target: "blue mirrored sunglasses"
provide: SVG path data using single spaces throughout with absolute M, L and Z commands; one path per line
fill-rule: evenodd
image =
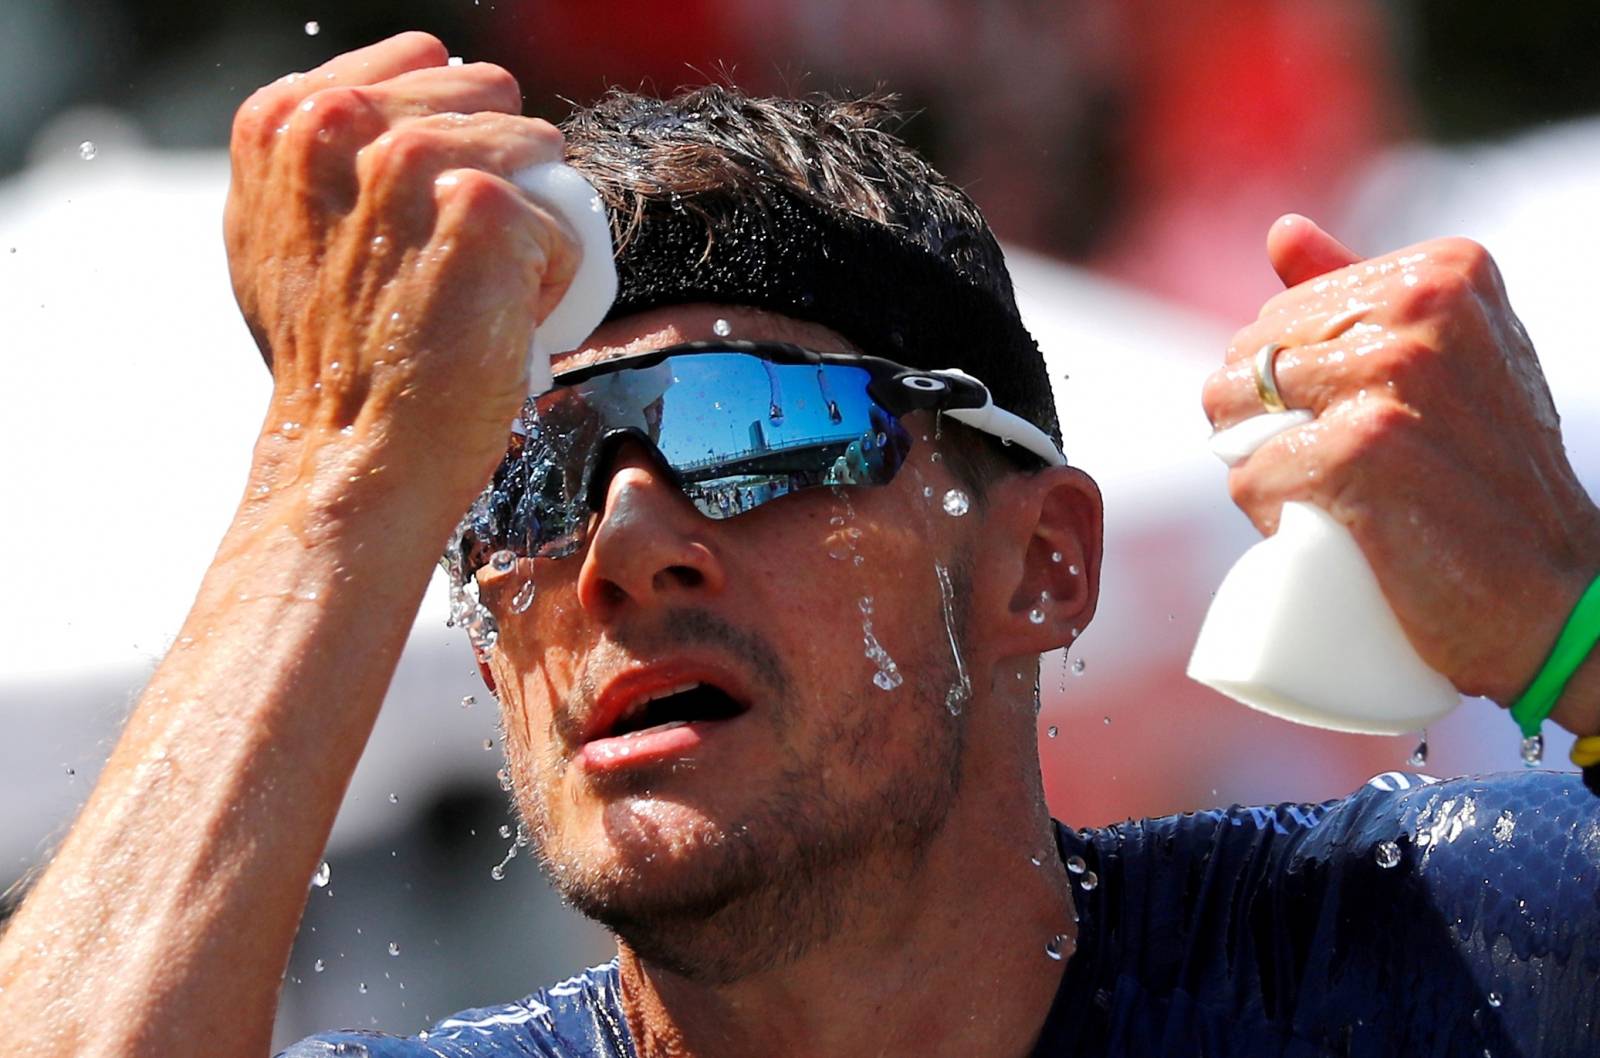
M 822 353 L 782 343 L 717 341 L 686 343 L 635 356 L 609 360 L 558 374 L 553 389 L 528 401 L 501 466 L 465 521 L 457 559 L 469 575 L 502 549 L 522 557 L 561 557 L 581 548 L 591 515 L 602 509 L 612 464 L 621 445 L 632 439 L 653 452 L 697 510 L 711 519 L 731 518 L 789 493 L 820 486 L 884 485 L 893 480 L 913 445 L 901 418 L 914 411 L 936 411 L 1017 447 L 1045 465 L 1063 465 L 1066 459 L 1045 433 L 1031 423 L 994 406 L 986 386 L 956 370 L 921 371 L 873 357 Z

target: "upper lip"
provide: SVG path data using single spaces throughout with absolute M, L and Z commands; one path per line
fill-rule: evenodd
M 698 684 L 714 686 L 748 709 L 751 700 L 736 675 L 724 667 L 705 661 L 676 659 L 634 667 L 615 676 L 602 686 L 594 707 L 584 726 L 582 739 L 584 743 L 607 737 L 622 717 L 638 704 L 684 690 Z

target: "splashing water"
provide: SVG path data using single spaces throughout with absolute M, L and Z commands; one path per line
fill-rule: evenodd
M 517 857 L 520 845 L 515 841 L 507 850 L 503 860 L 492 868 L 490 872 L 492 880 L 497 881 L 503 880 L 509 863 Z
M 956 671 L 956 681 L 947 692 L 945 703 L 950 715 L 958 715 L 963 705 L 971 696 L 971 682 L 965 668 L 956 632 L 954 607 L 955 595 L 947 567 L 935 561 L 934 567 L 940 586 L 943 617 Z
M 1397 843 L 1390 841 L 1382 841 L 1377 844 L 1374 851 L 1375 860 L 1379 867 L 1385 869 L 1392 869 L 1400 863 L 1401 857 L 1401 851 Z
M 1429 750 L 1426 728 L 1421 733 L 1419 742 L 1408 759 L 1408 763 L 1413 766 L 1422 766 L 1427 763 Z
M 1544 742 L 1542 734 L 1522 738 L 1520 750 L 1522 760 L 1526 768 L 1535 768 L 1543 762 Z
M 966 515 L 970 508 L 970 497 L 962 490 L 954 487 L 945 493 L 942 500 L 942 507 L 946 514 L 953 517 L 958 517 Z
M 872 596 L 863 596 L 858 601 L 858 606 L 863 616 L 862 630 L 865 656 L 876 665 L 877 670 L 873 677 L 873 683 L 881 690 L 890 691 L 900 687 L 904 681 L 895 662 L 875 637 L 872 620 L 873 606 Z

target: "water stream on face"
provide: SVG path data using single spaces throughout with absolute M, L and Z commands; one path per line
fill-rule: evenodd
M 955 626 L 955 595 L 948 569 L 942 563 L 934 562 L 934 569 L 939 582 L 943 617 L 956 671 L 956 681 L 947 691 L 945 705 L 951 715 L 958 715 L 971 696 L 971 683 L 965 667 Z
M 873 631 L 872 615 L 873 611 L 873 600 L 871 596 L 863 596 L 858 601 L 858 606 L 863 616 L 863 641 L 865 649 L 865 656 L 876 665 L 877 671 L 873 677 L 873 683 L 882 690 L 891 691 L 903 685 L 903 677 L 893 659 L 877 640 Z

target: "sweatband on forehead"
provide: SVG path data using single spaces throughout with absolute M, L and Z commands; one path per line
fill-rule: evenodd
M 1038 404 L 1042 387 L 1045 406 L 1051 406 L 1048 377 L 1037 345 L 1014 310 L 950 262 L 892 228 L 808 201 L 783 188 L 772 188 L 764 204 L 705 203 L 691 197 L 675 204 L 649 203 L 638 225 L 623 238 L 616 258 L 619 287 L 608 321 L 669 305 L 702 302 L 749 306 L 830 327 L 865 352 L 921 369 L 959 368 L 986 383 L 997 406 L 1035 420 L 1025 409 Z M 1054 435 L 1055 423 L 1035 423 Z

